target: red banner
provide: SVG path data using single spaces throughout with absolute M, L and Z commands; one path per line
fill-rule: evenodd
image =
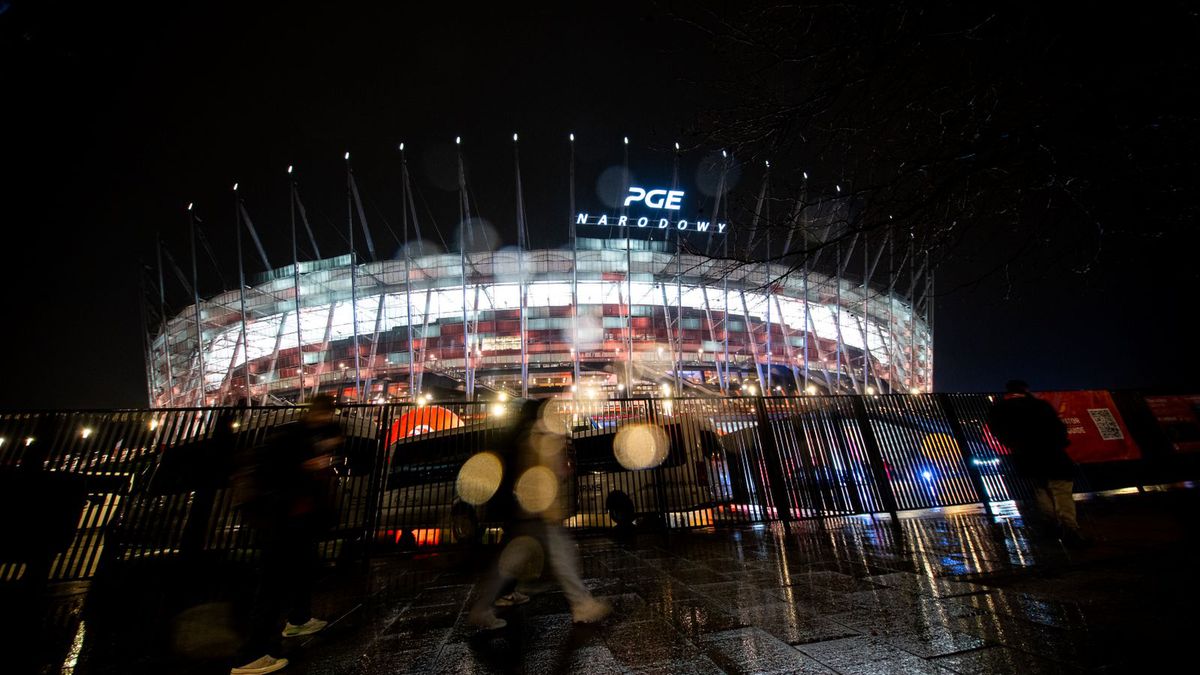
M 1172 445 L 1176 452 L 1200 452 L 1200 395 L 1186 395 L 1184 396 L 1149 396 L 1145 398 L 1148 407 Z
M 1138 459 L 1141 455 L 1108 391 L 1095 390 L 1089 391 L 1048 392 L 1034 394 L 1052 405 L 1067 428 L 1071 445 L 1066 449 L 1072 459 L 1078 463 L 1105 462 Z

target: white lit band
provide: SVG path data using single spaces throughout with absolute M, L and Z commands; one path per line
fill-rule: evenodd
M 725 222 L 716 222 L 696 220 L 657 218 L 643 216 L 639 217 L 623 216 L 603 214 L 595 216 L 583 212 L 576 214 L 575 224 L 580 225 L 591 225 L 609 227 L 623 227 L 657 230 L 695 232 L 713 234 L 724 234 L 727 226 Z

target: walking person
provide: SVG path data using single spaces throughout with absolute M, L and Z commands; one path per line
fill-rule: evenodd
M 1080 532 L 1073 495 L 1075 464 L 1066 451 L 1070 443 L 1066 426 L 1049 403 L 1033 396 L 1025 382 L 1013 379 L 1007 383 L 1004 397 L 994 405 L 988 414 L 988 426 L 992 434 L 1011 450 L 1010 461 L 1016 474 L 1031 481 L 1034 487 L 1035 505 L 1045 524 L 1067 546 L 1082 546 L 1088 543 Z
M 518 604 L 529 599 L 516 591 L 502 597 L 502 593 L 515 587 L 517 570 L 524 568 L 541 553 L 545 557 L 571 608 L 573 622 L 588 623 L 600 621 L 612 611 L 608 604 L 593 597 L 580 578 L 577 550 L 561 523 L 563 517 L 562 498 L 566 493 L 561 482 L 567 478 L 567 464 L 564 452 L 566 437 L 540 419 L 541 404 L 533 400 L 517 401 L 517 417 L 499 449 L 503 456 L 503 471 L 499 489 L 489 505 L 489 515 L 495 518 L 498 513 L 505 523 L 505 546 L 485 578 L 469 616 L 471 622 L 484 629 L 500 629 L 507 625 L 506 621 L 496 616 L 494 607 Z
M 317 541 L 333 520 L 329 494 L 335 455 L 343 441 L 341 430 L 335 419 L 332 397 L 316 396 L 301 420 L 280 427 L 265 446 L 255 451 L 240 470 L 236 482 L 243 518 L 258 531 L 261 553 L 259 582 L 252 613 L 251 635 L 244 649 L 245 665 L 230 669 L 231 675 L 260 675 L 277 671 L 287 666 L 287 659 L 278 657 L 281 639 L 312 634 L 324 629 L 327 622 L 311 616 L 312 591 L 317 569 Z M 280 633 L 280 615 L 286 609 L 287 621 Z

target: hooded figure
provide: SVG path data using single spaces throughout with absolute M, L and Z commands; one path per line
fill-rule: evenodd
M 1025 381 L 1013 380 L 1007 383 L 1005 396 L 993 406 L 988 415 L 988 426 L 992 434 L 1011 450 L 1010 461 L 1016 473 L 1034 483 L 1035 506 L 1050 526 L 1056 528 L 1063 543 L 1070 545 L 1082 545 L 1088 542 L 1079 532 L 1073 495 L 1075 465 L 1065 450 L 1070 444 L 1066 427 L 1050 403 L 1032 396 Z

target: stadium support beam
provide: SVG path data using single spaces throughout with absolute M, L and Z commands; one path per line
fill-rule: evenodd
M 787 325 L 784 320 L 782 308 L 778 299 L 778 295 L 774 294 L 769 296 L 768 303 L 772 297 L 775 302 L 782 334 L 784 338 L 785 351 L 785 355 L 789 368 L 793 375 L 793 379 L 798 391 L 802 392 L 803 390 L 793 350 Z
M 322 374 L 328 369 L 321 366 L 328 366 L 330 356 L 330 342 L 332 334 L 333 323 L 337 302 L 334 300 L 329 303 L 329 308 L 325 330 L 321 346 L 321 362 L 316 369 L 316 376 L 314 380 L 312 395 L 316 396 L 319 392 Z
M 350 163 L 350 153 L 346 152 L 344 156 L 346 164 L 347 188 L 347 227 L 350 261 L 349 267 L 351 287 L 351 309 L 355 379 L 355 402 L 361 402 L 361 370 L 357 305 L 357 264 L 354 234 L 354 188 L 353 175 Z M 343 392 L 339 391 L 339 401 Z
M 934 270 L 929 261 L 929 253 L 926 249 L 926 256 L 927 282 L 925 307 L 926 311 L 925 319 L 926 329 L 926 334 L 924 354 L 926 360 L 925 377 L 927 391 L 932 391 L 934 381 L 933 376 L 933 344 L 935 312 L 935 279 Z
M 163 349 L 165 360 L 168 390 L 168 403 L 169 407 L 175 407 L 175 397 L 172 365 L 170 354 L 170 337 L 165 298 L 165 292 L 163 268 L 161 238 L 156 235 L 156 252 L 158 272 L 158 287 L 159 293 L 161 329 L 163 337 Z
M 914 292 L 918 275 L 916 268 L 915 240 L 910 236 L 909 249 L 909 263 L 910 281 L 908 297 L 909 301 L 909 359 L 908 363 L 909 381 L 908 385 L 910 389 L 915 389 L 917 385 L 916 334 L 915 330 L 916 316 L 917 311 Z
M 753 359 L 758 380 L 759 390 L 763 388 L 765 381 L 761 363 L 759 357 L 756 341 L 753 334 L 752 325 L 749 315 L 744 290 L 740 290 L 739 295 L 743 310 L 743 316 L 745 323 L 745 330 L 751 349 L 751 354 Z
M 308 219 L 306 210 L 301 200 L 296 182 L 292 179 L 291 186 L 292 206 L 296 214 L 298 214 L 308 236 L 313 249 L 314 259 L 320 260 L 321 258 L 319 247 L 310 223 Z M 291 169 L 289 166 L 289 174 Z
M 625 229 L 626 267 L 625 273 L 626 289 L 626 327 L 627 343 L 626 366 L 626 389 L 627 396 L 633 396 L 633 334 L 632 313 L 633 305 L 632 280 L 631 227 L 627 225 Z M 623 172 L 622 177 L 623 187 L 622 194 L 628 194 L 630 186 L 629 181 L 629 138 L 624 136 Z M 626 214 L 626 208 L 623 202 L 620 212 L 623 221 Z
M 267 381 L 271 382 L 275 381 L 278 359 L 286 329 L 286 312 L 281 317 L 271 357 Z M 269 397 L 269 392 L 264 390 L 262 398 L 262 405 L 266 405 Z M 251 391 L 247 391 L 247 400 L 249 400 Z M 300 317 L 297 316 L 297 322 Z
M 425 303 L 422 318 L 421 347 L 418 356 L 418 360 L 420 363 L 420 368 L 417 374 L 416 387 L 416 391 L 413 395 L 415 402 L 415 396 L 420 393 L 423 387 L 423 376 L 425 372 L 425 361 L 427 352 L 428 340 L 428 326 L 432 297 L 433 293 L 432 289 L 427 289 L 425 295 Z
M 810 353 L 808 347 L 808 339 L 810 335 L 816 338 L 814 345 L 817 360 L 821 363 L 823 376 L 822 377 L 826 388 L 826 392 L 830 394 L 835 393 L 831 385 L 828 372 L 828 368 L 825 364 L 827 357 L 822 351 L 819 337 L 816 329 L 815 320 L 812 316 L 808 307 L 807 292 L 806 290 L 806 303 L 805 305 L 807 326 L 805 340 L 805 385 L 807 390 L 812 374 L 808 362 Z
M 570 234 L 572 249 L 572 339 L 571 351 L 573 358 L 573 383 L 578 384 L 580 377 L 580 373 L 579 308 L 578 283 L 578 246 L 577 225 L 575 221 L 575 138 L 574 133 L 569 133 L 569 216 L 568 220 L 571 224 Z M 523 376 L 523 388 L 527 397 L 527 371 Z
M 674 367 L 674 377 L 676 384 L 675 391 L 675 395 L 680 395 L 682 391 L 681 382 L 679 375 L 679 362 L 674 349 L 674 339 L 670 317 L 670 310 L 666 286 L 665 284 L 658 284 L 661 290 L 662 296 L 662 304 L 664 315 L 664 319 L 667 335 L 668 343 L 672 348 L 672 360 Z
M 456 136 L 456 149 L 458 176 L 460 270 L 461 285 L 463 348 L 463 368 L 464 396 L 467 401 L 473 400 L 473 380 L 471 370 L 470 339 L 470 328 L 468 322 L 467 295 L 466 252 L 470 214 L 466 186 L 465 172 L 461 149 L 461 138 Z
M 804 316 L 803 339 L 803 389 L 807 394 L 807 390 L 810 380 L 810 335 L 815 335 L 815 332 L 811 332 L 813 323 L 811 318 L 809 294 L 809 286 L 810 272 L 806 261 L 803 270 L 803 300 Z
M 289 181 L 289 204 L 295 309 L 296 320 L 297 356 L 298 376 L 297 403 L 302 403 L 304 399 L 305 384 L 304 377 L 304 355 L 301 316 L 301 283 L 300 270 L 298 262 L 298 247 L 296 225 L 297 208 L 299 201 L 295 180 L 291 178 L 293 169 L 290 165 L 288 169 Z M 305 227 L 309 229 L 310 238 L 312 234 L 305 217 Z M 315 238 L 313 239 L 314 250 L 316 248 Z
M 402 210 L 405 293 L 406 327 L 408 362 L 408 395 L 410 401 L 415 402 L 417 394 L 415 373 L 413 324 L 412 317 L 411 292 L 412 283 L 411 266 L 411 254 L 409 240 L 409 201 L 411 197 L 411 191 L 404 143 L 400 143 L 402 175 Z M 415 223 L 415 207 L 413 211 Z
M 349 186 L 352 199 L 359 218 L 368 252 L 369 261 L 376 261 L 376 257 L 375 248 L 366 217 L 365 212 L 354 175 L 348 164 L 349 174 Z
M 200 301 L 198 291 L 198 280 L 196 241 L 196 221 L 193 211 L 193 204 L 189 203 L 187 208 L 191 245 L 192 283 L 194 306 L 194 316 L 196 339 L 196 349 L 198 361 L 198 373 L 197 406 L 203 407 L 205 403 L 206 385 L 205 378 L 204 347 L 202 331 Z
M 526 226 L 519 157 L 518 136 L 513 133 L 516 204 L 517 234 L 518 243 L 517 250 L 518 280 L 519 322 L 521 373 L 521 385 L 520 394 L 523 399 L 529 397 L 528 377 L 527 318 L 527 287 L 524 262 L 528 241 Z M 576 356 L 573 380 L 578 381 L 578 360 Z M 572 305 L 575 306 L 576 300 L 575 284 L 573 280 L 572 287 Z M 573 315 L 577 317 L 576 308 Z M 574 265 L 572 275 L 574 281 Z M 577 318 L 573 323 L 577 324 Z
M 768 261 L 766 280 L 766 292 L 768 297 L 765 326 L 766 330 L 766 344 L 768 356 L 768 363 L 765 379 L 756 351 L 755 356 L 756 371 L 759 377 L 759 387 L 764 390 L 763 395 L 770 395 L 770 328 L 771 312 L 769 299 L 770 293 L 770 274 Z M 751 228 L 754 237 L 757 238 L 769 185 L 770 171 L 770 164 L 768 159 L 765 163 L 765 169 L 761 186 L 756 201 L 752 219 Z M 753 345 L 755 341 L 754 332 L 747 313 L 746 318 L 746 330 L 749 339 Z M 770 261 L 770 225 L 766 229 L 766 258 Z M 745 311 L 744 291 L 741 296 Z
M 234 376 L 238 360 L 239 351 L 244 349 L 244 336 L 240 331 L 237 336 L 232 354 L 230 358 L 228 367 L 226 371 L 220 393 L 221 399 L 220 404 L 227 404 L 229 397 L 233 394 L 234 382 Z
M 235 206 L 235 244 L 238 265 L 240 328 L 241 333 L 240 340 L 244 356 L 243 376 L 245 390 L 244 397 L 249 403 L 251 392 L 247 331 L 247 316 L 245 290 L 246 286 L 242 245 L 242 215 L 245 211 L 237 191 L 238 185 L 236 182 L 233 187 Z M 236 364 L 235 360 L 235 364 L 231 365 L 230 377 L 231 389 L 233 373 L 232 369 Z M 264 263 L 266 259 L 264 254 Z
M 676 231 L 675 276 L 677 296 L 676 309 L 675 341 L 672 351 L 674 363 L 676 395 L 682 395 L 683 328 L 682 277 L 682 243 L 684 234 Z M 673 161 L 672 190 L 678 189 L 679 183 L 679 171 L 680 145 L 676 141 Z M 669 313 L 666 318 L 669 322 Z
M 364 390 L 365 395 L 369 398 L 376 370 L 377 348 L 385 311 L 386 292 L 381 291 L 379 295 L 379 300 L 376 313 L 376 317 L 371 345 L 371 349 L 367 364 L 367 378 Z
M 704 302 L 705 317 L 709 332 L 711 343 L 716 344 L 717 342 L 715 327 L 713 321 L 707 286 L 701 283 L 700 287 Z M 713 363 L 718 378 L 718 382 L 720 390 L 723 395 L 728 395 L 728 390 L 725 377 L 718 361 L 717 355 L 714 351 L 713 358 Z
M 729 300 L 728 276 L 731 270 L 727 267 L 722 276 L 723 300 L 723 313 L 722 326 L 725 378 L 728 387 L 730 381 L 730 348 L 729 341 L 730 319 L 731 314 Z M 724 249 L 726 260 L 728 260 L 728 253 L 729 245 L 727 236 L 724 243 Z

